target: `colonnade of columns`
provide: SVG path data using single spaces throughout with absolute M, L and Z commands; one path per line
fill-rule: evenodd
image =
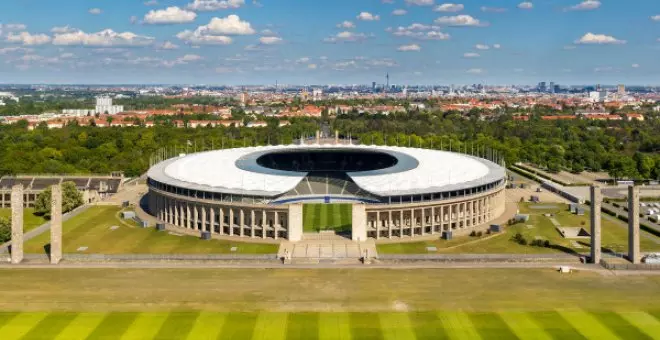
M 441 234 L 447 231 L 459 231 L 469 229 L 485 224 L 498 217 L 504 212 L 505 202 L 504 189 L 492 194 L 464 201 L 440 201 L 435 204 L 426 203 L 425 205 L 415 204 L 367 207 L 367 236 L 376 239 L 384 238 L 424 236 L 428 234 Z
M 260 207 L 205 203 L 169 197 L 152 191 L 149 195 L 149 204 L 151 212 L 162 222 L 192 231 L 209 232 L 213 235 L 230 236 L 270 239 L 288 238 L 288 210 L 285 206 L 277 207 L 265 205 Z

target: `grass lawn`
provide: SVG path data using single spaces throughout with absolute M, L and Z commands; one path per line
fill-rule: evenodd
M 352 206 L 349 204 L 305 204 L 303 208 L 303 228 L 304 232 L 317 232 L 321 230 L 334 230 L 338 232 L 350 232 L 352 224 Z
M 488 235 L 483 236 L 483 241 L 476 237 L 465 236 L 457 237 L 449 241 L 439 239 L 431 241 L 378 245 L 378 253 L 405 254 L 415 254 L 428 253 L 427 247 L 432 246 L 437 248 L 439 253 L 495 253 L 504 254 L 508 253 L 525 254 L 568 252 L 589 252 L 590 240 L 586 239 L 575 240 L 575 243 L 563 238 L 557 231 L 549 217 L 543 215 L 552 213 L 559 224 L 566 227 L 582 227 L 589 231 L 589 215 L 579 216 L 569 213 L 567 204 L 546 204 L 550 205 L 556 205 L 558 209 L 534 209 L 534 204 L 525 203 L 520 205 L 520 213 L 531 215 L 528 223 L 521 223 L 507 227 L 502 234 L 485 239 Z M 612 220 L 603 214 L 602 222 L 602 248 L 626 253 L 627 245 L 627 229 L 615 224 Z M 550 241 L 552 248 L 528 246 L 522 246 L 510 240 L 516 233 L 521 233 L 529 243 L 537 238 Z M 642 251 L 660 251 L 660 245 L 642 236 L 640 242 Z M 643 230 L 641 234 L 650 235 Z
M 47 220 L 40 216 L 34 215 L 34 208 L 24 208 L 24 232 L 29 231 L 47 222 Z M 0 208 L 0 217 L 11 218 L 11 208 Z
M 63 226 L 63 252 L 68 253 L 114 254 L 216 254 L 231 253 L 231 247 L 238 247 L 237 253 L 252 254 L 263 254 L 276 253 L 279 246 L 271 244 L 259 244 L 230 241 L 216 240 L 203 241 L 197 237 L 172 235 L 167 232 L 158 232 L 153 228 L 144 229 L 138 227 L 133 223 L 124 224 L 118 219 L 119 208 L 111 206 L 94 206 L 77 216 L 65 222 Z M 25 253 L 44 253 L 44 246 L 50 242 L 50 233 L 44 233 L 25 243 Z M 86 251 L 78 252 L 79 247 L 89 247 Z M 115 230 L 111 230 L 112 226 L 120 226 Z
M 561 275 L 551 270 L 535 269 L 437 269 L 433 270 L 339 269 L 302 270 L 208 269 L 81 269 L 50 268 L 46 269 L 0 269 L 0 314 L 0 339 L 364 339 L 657 339 L 660 334 L 660 296 L 654 294 L 660 284 L 659 276 L 612 276 L 589 272 Z

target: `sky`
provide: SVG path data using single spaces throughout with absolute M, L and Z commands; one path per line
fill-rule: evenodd
M 561 84 L 599 84 L 660 85 L 660 0 L 458 0 L 452 3 L 435 0 L 41 0 L 1 0 L 0 5 L 0 83 L 109 84 L 198 84 L 221 85 L 274 84 L 358 84 L 385 83 L 385 74 L 390 73 L 390 83 L 403 85 L 424 84 L 440 85 L 481 83 L 490 85 L 533 84 L 543 81 Z

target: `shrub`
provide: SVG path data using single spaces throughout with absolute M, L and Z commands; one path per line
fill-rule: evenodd
M 545 240 L 543 243 L 543 246 L 546 248 L 550 248 L 551 245 L 549 240 Z
M 11 240 L 11 222 L 10 220 L 6 218 L 0 217 L 0 244 L 7 242 Z
M 478 236 L 477 235 L 476 231 L 472 231 L 470 234 L 471 238 L 472 237 Z

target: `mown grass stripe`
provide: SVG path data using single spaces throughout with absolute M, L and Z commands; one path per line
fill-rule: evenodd
M 548 334 L 555 339 L 585 339 L 585 337 L 580 333 L 557 312 L 555 311 L 548 311 L 546 312 L 540 312 L 528 313 L 530 317 L 536 321 L 544 330 Z
M 337 204 L 328 204 L 328 226 L 334 229 L 340 226 L 340 222 L 339 217 L 337 212 L 338 208 Z
M 383 334 L 383 338 L 387 340 L 396 340 L 400 339 L 405 340 L 415 340 L 416 337 L 411 324 L 408 313 L 380 313 L 380 328 Z
M 602 324 L 592 315 L 584 311 L 574 311 L 559 311 L 563 318 L 573 325 L 573 327 L 588 339 L 597 339 L 601 340 L 614 339 L 618 339 L 618 337 Z
M 229 313 L 225 321 L 220 339 L 251 339 L 253 334 L 258 315 L 257 313 Z
M 352 338 L 357 339 L 383 339 L 383 336 L 378 314 L 379 313 L 350 313 L 350 326 Z
M 223 313 L 201 312 L 198 316 L 192 328 L 188 334 L 187 339 L 194 340 L 208 340 L 217 339 L 221 336 L 223 327 L 224 327 L 227 314 Z
M 329 213 L 329 205 L 325 204 L 319 204 L 320 210 L 320 219 L 319 224 L 318 226 L 320 230 L 326 230 L 330 226 L 329 223 L 330 218 Z
M 24 335 L 22 339 L 52 339 L 62 332 L 76 317 L 78 313 L 50 313 L 31 329 L 28 333 Z
M 430 340 L 449 339 L 445 329 L 444 329 L 441 321 L 436 312 L 416 312 L 409 315 L 410 322 L 416 337 L 419 340 Z
M 320 227 L 322 210 L 322 205 L 320 204 L 316 204 L 314 205 L 313 220 L 313 226 L 312 226 L 314 230 L 318 231 Z
M 5 324 L 7 324 L 16 317 L 16 316 L 20 314 L 18 313 L 0 312 L 0 330 L 2 329 Z
M 545 332 L 540 325 L 533 320 L 526 312 L 501 312 L 499 314 L 502 319 L 519 339 L 545 339 L 549 340 L 553 338 Z
M 13 317 L 11 321 L 4 325 L 0 330 L 0 339 L 20 339 L 34 328 L 40 321 L 46 317 L 50 313 L 21 313 Z
M 154 312 L 152 313 L 141 313 L 121 337 L 122 340 L 130 340 L 153 339 L 159 331 L 170 313 L 163 312 Z
M 287 333 L 287 313 L 275 312 L 263 312 L 259 314 L 255 324 L 254 331 L 252 338 L 254 340 L 285 340 Z
M 66 328 L 59 333 L 55 340 L 83 340 L 101 323 L 107 314 L 103 313 L 80 313 Z
M 600 311 L 598 312 L 592 312 L 593 316 L 601 323 L 609 329 L 615 334 L 624 339 L 652 339 L 635 326 L 630 323 L 620 315 L 614 312 L 604 312 Z
M 92 332 L 86 339 L 116 339 L 122 336 L 135 320 L 138 317 L 139 313 L 112 312 L 108 314 L 96 328 Z
M 350 318 L 349 313 L 321 313 L 319 316 L 319 340 L 348 340 L 352 339 L 350 325 Z
M 440 312 L 438 315 L 450 339 L 465 340 L 481 339 L 480 334 L 476 330 L 469 317 L 463 312 Z
M 472 323 L 480 335 L 484 338 L 509 339 L 516 339 L 518 338 L 497 313 L 471 313 L 469 316 Z
M 656 339 L 660 339 L 660 321 L 651 315 L 645 312 L 639 311 L 633 311 L 631 312 L 620 312 L 619 315 L 633 325 L 650 337 Z
M 199 312 L 170 312 L 154 339 L 182 339 L 186 338 L 194 326 L 199 315 Z
M 287 317 L 287 340 L 304 339 L 314 340 L 319 338 L 319 313 L 289 313 Z

